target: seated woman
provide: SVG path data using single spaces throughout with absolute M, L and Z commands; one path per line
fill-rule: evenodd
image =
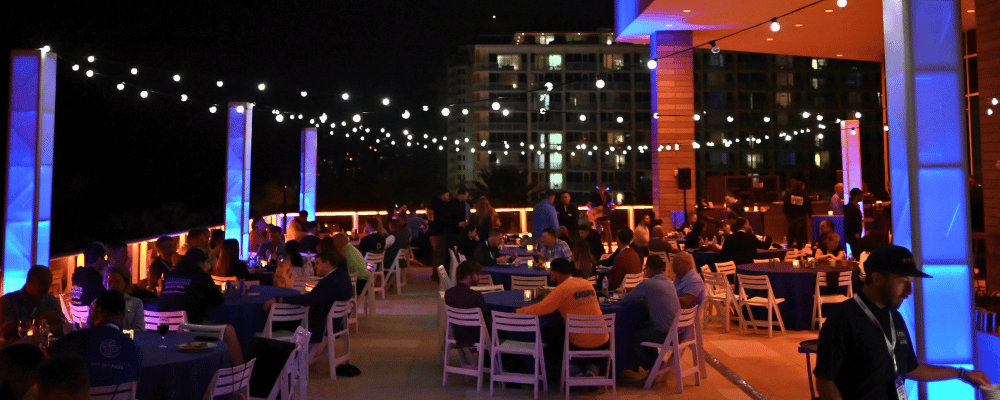
M 845 252 L 843 248 L 840 244 L 840 235 L 834 231 L 827 234 L 823 243 L 817 246 L 814 252 L 814 258 L 818 261 L 826 261 L 830 260 L 841 261 L 845 259 Z
M 125 278 L 119 269 L 112 268 L 108 268 L 104 270 L 103 279 L 103 283 L 106 289 L 120 292 L 124 295 L 125 303 L 125 315 L 122 322 L 121 329 L 132 329 L 139 332 L 145 332 L 144 311 L 142 300 L 124 293 L 127 286 L 125 282 Z
M 591 252 L 590 245 L 587 241 L 582 239 L 573 242 L 572 248 L 572 252 L 574 268 L 573 276 L 587 279 L 596 274 L 596 270 L 597 260 Z
M 713 236 L 712 240 L 706 241 L 704 237 L 705 223 L 702 221 L 698 221 L 693 223 L 688 234 L 685 237 L 685 249 L 695 249 L 709 251 L 721 251 L 721 246 L 717 245 L 716 240 Z
M 234 239 L 226 239 L 221 245 L 219 257 L 212 270 L 212 275 L 220 277 L 235 277 L 238 279 L 249 279 L 248 265 L 239 259 L 240 247 L 238 240 Z
M 275 271 L 273 280 L 274 286 L 292 288 L 295 282 L 302 279 L 306 276 L 304 260 L 299 251 L 299 245 L 297 241 L 291 240 L 286 243 L 286 250 L 288 254 L 287 258 L 281 261 Z M 310 272 L 308 276 L 314 276 Z

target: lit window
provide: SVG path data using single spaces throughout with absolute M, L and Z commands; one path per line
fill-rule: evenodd
M 552 35 L 539 35 L 541 36 L 537 36 L 537 41 L 538 43 L 543 45 L 547 45 L 554 41 L 556 36 Z
M 541 153 L 543 154 L 537 155 L 537 169 L 540 170 L 544 170 L 548 168 L 546 168 L 545 157 L 545 153 Z
M 546 93 L 542 94 L 540 94 L 538 99 L 540 107 L 543 108 L 549 108 L 550 106 L 550 95 Z
M 605 69 L 614 70 L 619 70 L 624 69 L 625 65 L 625 54 L 604 54 L 604 63 L 603 65 Z
M 778 92 L 776 98 L 776 103 L 780 106 L 784 107 L 788 107 L 790 105 L 791 101 L 791 94 L 786 92 Z
M 548 144 L 551 145 L 561 145 L 563 140 L 562 134 L 560 133 L 552 133 L 548 135 Z
M 559 190 L 563 189 L 563 173 L 550 173 L 549 176 L 550 189 Z
M 554 152 L 549 155 L 550 160 L 549 161 L 549 169 L 558 170 L 562 169 L 562 153 Z
M 558 54 L 552 54 L 548 56 L 548 70 L 562 70 L 562 55 Z
M 497 55 L 497 66 L 499 69 L 503 69 L 520 70 L 520 63 L 521 55 Z
M 827 64 L 827 59 L 823 58 L 813 58 L 812 61 L 812 69 L 817 70 L 824 68 Z

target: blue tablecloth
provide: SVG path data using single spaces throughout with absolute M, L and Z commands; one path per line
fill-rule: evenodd
M 260 284 L 266 286 L 273 286 L 274 271 L 263 271 L 261 272 L 254 272 L 250 273 L 248 280 L 256 280 L 260 281 Z
M 526 264 L 517 265 L 511 264 L 499 264 L 494 266 L 483 267 L 483 272 L 491 275 L 495 285 L 503 285 L 506 291 L 511 289 L 511 276 L 517 275 L 520 276 L 549 276 L 549 271 L 545 269 L 540 269 L 528 268 Z M 598 283 L 598 287 L 600 287 L 601 280 L 605 278 L 610 272 L 610 268 L 597 267 Z M 553 282 L 549 279 L 548 283 L 552 286 Z
M 719 260 L 721 253 L 713 251 L 692 251 L 688 250 L 693 256 L 696 266 L 700 268 L 703 265 L 709 265 L 712 270 L 714 270 L 714 263 Z M 783 249 L 758 249 L 756 258 L 763 259 L 777 258 L 783 260 L 787 251 Z
M 642 321 L 648 318 L 647 312 L 644 306 L 634 304 L 618 303 L 602 304 L 601 309 L 604 314 L 616 314 L 615 346 L 617 373 L 625 369 L 636 370 L 637 364 L 632 356 L 631 347 L 634 343 L 633 335 Z M 484 294 L 489 311 L 513 312 L 518 308 L 524 307 L 534 303 L 523 301 L 523 291 L 504 291 Z M 559 312 L 555 312 L 538 318 L 541 328 L 555 326 L 563 323 Z M 562 361 L 560 360 L 545 360 L 549 363 Z
M 817 273 L 836 271 L 828 266 L 819 266 L 815 269 L 809 268 L 793 268 L 790 262 L 782 262 L 772 268 L 765 264 L 743 264 L 737 266 L 737 273 L 749 275 L 768 275 L 776 299 L 784 297 L 785 301 L 778 305 L 786 328 L 792 330 L 810 330 Z M 855 292 L 861 289 L 859 278 L 859 271 L 855 269 L 853 273 L 853 288 Z M 824 316 L 829 316 L 837 305 L 833 304 L 824 304 L 823 308 Z M 763 309 L 757 310 L 755 306 L 754 314 L 755 318 L 767 318 L 766 313 Z M 747 294 L 753 296 L 766 296 L 765 292 L 756 293 L 752 291 Z M 824 289 L 823 294 L 828 294 Z
M 218 369 L 230 366 L 225 344 L 221 341 L 215 342 L 216 347 L 195 353 L 184 353 L 177 350 L 178 345 L 194 341 L 194 334 L 171 332 L 162 340 L 168 347 L 160 349 L 161 337 L 157 332 L 136 332 L 134 340 L 142 352 L 142 367 L 139 374 L 137 397 L 144 400 L 176 399 L 182 400 L 203 398 L 213 376 Z
M 522 256 L 531 256 L 535 255 L 538 251 L 528 251 L 525 247 L 521 247 L 512 245 L 505 245 L 502 250 L 501 253 L 505 255 Z
M 818 215 L 814 215 L 811 217 L 812 237 L 812 241 L 818 240 L 820 236 L 820 225 L 823 220 L 829 219 L 834 225 L 834 231 L 840 235 L 841 238 L 840 245 L 847 251 L 847 245 L 844 227 L 844 216 Z

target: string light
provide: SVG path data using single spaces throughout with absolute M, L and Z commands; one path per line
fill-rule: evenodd
M 237 105 L 236 111 L 239 113 L 244 113 L 245 111 L 245 107 L 241 105 L 239 105 L 238 107 Z
M 87 59 L 88 62 L 91 63 L 95 62 L 95 58 L 92 54 L 91 56 L 88 56 Z
M 496 111 L 500 110 L 501 106 L 499 102 L 498 101 L 494 101 L 491 106 L 491 108 L 495 111 Z
M 298 114 L 298 119 L 301 119 L 299 120 L 303 119 L 303 115 L 302 114 Z
M 693 119 L 696 121 L 700 121 L 701 117 L 701 115 L 696 113 L 696 114 L 693 115 Z
M 997 98 L 992 98 L 991 102 L 994 106 L 998 105 L 999 102 L 1000 104 L 1000 100 L 997 99 Z
M 505 117 L 509 116 L 510 112 L 509 109 L 503 109 L 502 114 Z
M 805 119 L 810 117 L 810 113 L 807 111 L 803 111 L 802 116 Z
M 94 74 L 93 70 L 87 70 L 85 74 L 86 74 L 87 77 L 93 77 L 94 75 Z
M 588 117 L 584 114 L 582 114 L 579 116 L 579 120 L 582 122 L 585 122 L 587 118 Z
M 80 67 L 79 66 L 78 64 L 75 64 L 70 68 L 74 71 L 78 71 Z
M 603 79 L 598 79 L 595 83 L 595 84 L 598 89 L 602 89 L 605 87 L 606 83 Z
M 281 122 L 283 122 L 284 118 L 285 117 L 281 114 L 277 114 L 275 117 L 276 121 L 280 123 Z M 331 133 L 332 135 L 332 132 Z
M 181 94 L 180 98 L 182 102 L 186 102 L 188 100 L 188 96 L 185 94 Z
M 51 47 L 47 45 L 46 45 L 41 48 L 42 53 L 43 52 L 49 52 L 51 51 Z
M 147 90 L 146 92 L 145 90 L 140 92 L 140 97 L 145 99 L 146 98 L 147 98 L 149 94 Z
M 402 114 L 402 118 L 405 119 L 409 119 L 411 114 L 410 113 L 408 110 L 404 110 L 404 112 Z
M 390 103 L 390 99 L 386 97 L 382 99 L 382 103 L 384 106 L 388 106 Z
M 618 124 L 619 123 L 623 123 L 624 122 L 624 118 L 622 116 L 618 116 L 616 120 Z
M 223 81 L 220 80 L 216 82 L 216 86 L 220 88 L 223 87 L 224 84 Z
M 349 93 L 346 92 L 341 95 L 342 100 L 346 101 L 349 100 L 350 96 Z
M 655 119 L 659 119 L 660 115 L 657 111 L 656 113 L 653 113 L 653 118 Z
M 428 105 L 424 105 L 422 108 L 423 111 L 425 112 L 429 111 L 429 107 Z
M 554 84 L 551 82 L 546 82 L 545 85 L 546 91 L 552 91 L 554 88 Z
M 766 123 L 770 122 L 770 117 L 768 116 L 764 116 L 763 119 L 764 122 Z
M 267 86 L 263 83 L 260 83 L 257 87 L 259 91 L 264 91 L 266 87 Z
M 821 121 L 823 120 L 823 116 L 818 114 L 816 116 L 817 121 Z
M 734 122 L 734 117 L 730 116 L 727 116 L 727 121 L 731 123 L 732 122 Z
M 450 115 L 450 109 L 446 107 L 444 108 L 442 108 L 441 112 L 442 116 L 447 117 Z
M 301 91 L 300 93 L 301 97 L 307 97 L 308 94 L 307 91 Z
M 355 123 L 359 123 L 361 120 L 361 115 L 359 114 L 355 114 L 352 119 Z
M 209 112 L 213 114 L 217 112 L 217 107 L 214 105 L 213 105 L 209 107 Z
M 862 117 L 862 113 L 860 112 L 856 112 L 854 115 L 856 119 L 860 119 Z
M 119 91 L 124 90 L 125 86 L 125 84 L 123 83 L 118 83 L 116 86 Z
M 837 0 L 837 3 L 838 7 L 843 8 L 847 6 L 848 1 L 846 0 Z
M 469 114 L 469 110 L 467 108 L 463 108 L 461 112 L 463 116 L 464 115 L 468 115 Z
M 657 66 L 657 60 L 655 59 L 651 59 L 647 61 L 647 68 L 651 70 L 654 70 Z
M 780 23 L 779 23 L 777 18 L 773 18 L 771 21 L 770 28 L 772 32 L 776 32 L 780 31 L 781 27 Z
M 713 54 L 717 54 L 721 52 L 721 50 L 718 46 L 715 41 L 710 41 L 709 43 L 711 47 L 711 51 Z
M 138 73 L 138 69 L 133 67 L 132 69 L 131 67 L 130 73 L 133 75 L 137 75 Z

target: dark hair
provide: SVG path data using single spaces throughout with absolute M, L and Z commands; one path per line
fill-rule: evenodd
M 206 235 L 210 233 L 209 229 L 204 227 L 200 227 L 198 228 L 194 228 L 190 230 L 189 229 L 188 236 L 196 236 L 204 234 L 206 234 Z
M 460 195 L 469 193 L 468 189 L 467 189 L 464 187 L 460 187 L 456 190 L 456 194 Z
M 105 313 L 112 315 L 120 315 L 125 313 L 125 309 L 126 307 L 124 295 L 120 292 L 112 290 L 107 290 L 95 301 L 95 306 L 100 308 Z
M 334 269 L 338 268 L 341 258 L 339 253 L 329 252 L 325 252 L 319 254 L 316 256 L 318 260 L 322 260 L 330 264 Z
M 705 223 L 701 221 L 698 221 L 691 225 L 691 231 L 689 235 L 693 235 L 697 237 L 702 235 L 704 231 L 705 227 Z
M 545 228 L 547 229 L 543 230 L 543 233 L 548 233 L 552 236 L 557 238 L 557 234 L 555 229 L 551 228 Z
M 337 249 L 334 241 L 332 236 L 326 236 L 320 240 L 317 246 L 317 253 L 331 253 L 329 252 L 339 253 L 339 249 Z
M 169 249 L 175 250 L 175 244 L 172 236 L 161 236 L 156 240 L 155 245 L 157 251 L 162 253 L 162 249 L 167 247 L 169 244 Z
M 474 273 L 480 273 L 482 270 L 482 266 L 477 262 L 472 260 L 468 260 L 459 264 L 456 269 L 456 281 L 460 281 L 465 279 Z
M 573 264 L 569 260 L 560 257 L 552 260 L 549 266 L 551 270 L 557 272 L 569 275 L 572 275 L 574 270 Z
M 499 236 L 505 234 L 498 228 L 493 228 L 489 230 L 489 237 Z
M 552 190 L 546 190 L 543 194 L 542 198 L 545 199 L 552 196 L 555 196 L 555 192 Z
M 655 273 L 661 273 L 665 271 L 666 265 L 664 261 L 661 257 L 657 256 L 651 256 L 647 258 L 646 267 Z
M 863 193 L 863 191 L 857 188 L 853 188 L 849 193 L 849 202 L 854 202 L 855 198 L 860 197 Z
M 222 244 L 219 257 L 212 273 L 213 275 L 222 276 L 233 276 L 233 272 L 231 269 L 231 265 L 236 262 L 240 262 L 240 242 L 236 239 L 225 239 Z
M 114 242 L 109 242 L 105 244 L 108 254 L 109 252 L 116 251 L 128 248 L 126 247 L 128 246 L 124 243 L 119 241 L 112 241 Z
M 742 228 L 746 225 L 748 221 L 745 217 L 738 217 L 732 224 L 732 230 L 739 231 L 737 230 L 742 230 Z
M 76 395 L 89 389 L 89 379 L 85 361 L 80 357 L 76 355 L 66 354 L 58 354 L 41 364 L 38 370 L 40 395 L 54 391 L 62 391 L 72 395 Z
M 821 223 L 820 225 L 822 226 L 825 225 L 831 227 L 829 228 L 834 228 L 834 224 L 832 220 L 828 219 L 824 219 Z
M 286 253 L 288 254 L 290 261 L 293 266 L 300 267 L 304 265 L 303 260 L 299 251 L 299 242 L 295 240 L 290 241 L 286 242 Z
M 269 226 L 267 230 L 272 233 L 282 233 L 282 231 L 281 227 L 272 225 L 273 226 Z
M 85 259 L 85 263 L 90 264 L 94 262 L 98 261 L 102 259 L 106 256 L 106 249 L 101 242 L 91 242 L 86 245 L 83 250 L 84 257 Z
M 478 230 L 478 227 L 474 225 L 470 224 L 468 225 L 466 225 L 464 229 L 464 233 L 468 234 L 469 232 L 473 232 Z
M 625 244 L 631 243 L 634 237 L 634 232 L 630 229 L 626 228 L 618 231 L 617 236 L 618 241 L 622 243 L 627 243 Z
M 308 211 L 304 210 L 301 210 L 298 214 L 298 216 L 308 217 L 309 214 Z
M 39 265 L 35 265 L 29 268 L 26 278 L 26 282 L 31 282 L 40 279 L 47 277 L 45 276 L 51 277 L 51 271 L 45 266 Z
M 24 343 L 13 344 L 3 348 L 0 352 L 0 366 L 2 366 L 22 374 L 36 371 L 44 360 L 45 356 L 38 346 Z
M 213 249 L 217 246 L 222 244 L 225 239 L 225 235 L 223 229 L 215 229 L 211 231 L 209 242 L 209 248 L 213 248 Z

